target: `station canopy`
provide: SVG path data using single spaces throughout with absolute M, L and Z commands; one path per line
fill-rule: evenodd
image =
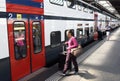
M 82 0 L 88 3 L 96 6 L 97 5 L 99 5 L 103 7 L 104 8 L 106 8 L 104 9 L 110 12 L 110 13 L 115 15 L 116 17 L 120 18 L 120 0 Z M 102 9 L 102 8 L 101 7 L 101 9 Z

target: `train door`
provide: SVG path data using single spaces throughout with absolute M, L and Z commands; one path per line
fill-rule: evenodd
M 32 20 L 32 17 L 29 21 L 29 16 L 25 14 L 18 14 L 12 13 L 8 13 L 8 28 L 9 44 L 10 60 L 11 67 L 11 71 L 12 81 L 16 81 L 21 78 L 28 74 L 32 71 L 32 72 L 45 65 L 44 52 L 44 45 L 43 38 L 44 40 L 43 33 L 44 33 L 43 30 L 43 21 L 37 20 L 39 19 L 35 20 L 36 19 Z
M 98 40 L 98 35 L 97 31 L 98 21 L 98 16 L 97 12 L 95 12 L 94 17 L 94 30 L 95 28 L 94 36 L 94 40 Z
M 95 25 L 94 26 L 95 30 L 97 30 L 98 22 L 98 14 L 96 12 L 94 15 Z
M 31 15 L 29 20 L 30 30 L 30 40 L 31 54 L 31 58 L 32 72 L 36 70 L 45 65 L 45 58 L 44 53 L 45 55 L 44 50 L 44 31 L 43 33 L 44 29 L 44 23 L 42 19 L 42 16 L 35 15 Z
M 9 16 L 8 19 L 8 29 L 9 45 L 10 60 L 11 68 L 11 73 L 12 81 L 16 81 L 22 77 L 30 73 L 30 52 L 29 39 L 29 35 L 28 22 L 27 15 L 23 15 L 19 14 L 9 13 L 8 16 Z M 22 15 L 23 17 L 23 18 L 21 17 Z

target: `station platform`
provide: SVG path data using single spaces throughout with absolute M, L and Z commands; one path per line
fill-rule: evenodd
M 59 74 L 56 73 L 46 80 L 47 81 L 120 81 L 120 52 L 119 54 L 120 50 L 120 29 L 118 29 L 118 30 L 111 34 L 110 40 L 109 41 L 105 41 L 107 40 L 105 39 L 95 46 L 91 48 L 91 49 L 84 53 L 87 53 L 88 56 L 89 54 L 88 58 L 81 63 L 79 65 L 79 74 L 77 75 L 72 74 L 72 71 L 71 73 L 70 71 L 68 76 L 64 76 L 64 77 L 59 75 Z M 79 58 L 78 57 L 78 62 L 80 62 Z M 92 54 L 89 53 L 93 52 L 92 53 Z
M 54 71 L 54 73 L 44 80 L 40 78 L 41 77 L 37 75 L 37 77 L 35 78 L 29 79 L 31 80 L 27 80 L 23 79 L 19 81 L 120 81 L 120 52 L 119 54 L 120 50 L 120 28 L 119 28 L 114 32 L 112 33 L 109 41 L 106 40 L 106 38 L 95 45 L 85 52 L 81 56 L 77 58 L 77 60 L 79 64 L 79 72 L 76 76 L 74 73 L 73 75 L 74 71 L 68 72 L 67 76 L 61 76 L 59 73 L 61 72 L 56 70 L 58 69 L 54 68 L 56 69 L 51 69 L 49 70 Z M 49 72 L 48 76 L 50 74 Z

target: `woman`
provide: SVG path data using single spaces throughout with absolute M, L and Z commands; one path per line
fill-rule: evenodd
M 78 72 L 78 65 L 76 59 L 76 57 L 75 56 L 71 54 L 71 49 L 74 48 L 78 47 L 78 45 L 77 41 L 73 35 L 75 34 L 70 30 L 68 30 L 67 33 L 67 37 L 69 38 L 68 42 L 66 42 L 64 43 L 68 45 L 67 50 L 66 60 L 65 63 L 63 73 L 62 75 L 66 75 L 66 70 L 67 72 L 69 62 L 72 61 L 75 69 L 75 74 L 79 73 Z

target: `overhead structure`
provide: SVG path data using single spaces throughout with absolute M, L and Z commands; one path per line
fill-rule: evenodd
M 120 0 L 109 0 L 109 1 L 117 11 L 119 13 L 114 13 L 118 16 L 119 16 L 120 19 Z
M 83 0 L 86 2 L 100 8 L 100 9 L 109 13 L 112 15 L 117 16 L 115 17 L 120 18 L 120 5 L 119 7 L 120 3 L 120 0 Z
M 99 0 L 98 3 L 99 4 L 101 5 L 109 11 L 114 14 L 119 18 L 120 18 L 120 16 L 118 12 L 110 2 L 109 0 Z

